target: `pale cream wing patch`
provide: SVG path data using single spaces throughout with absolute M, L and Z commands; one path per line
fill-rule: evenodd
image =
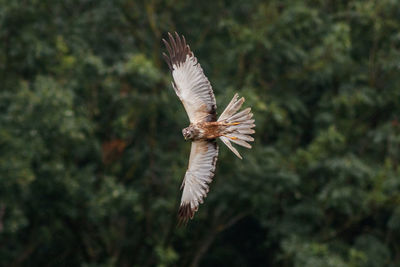
M 180 207 L 178 213 L 179 223 L 186 223 L 189 219 L 193 218 L 194 213 L 198 210 L 199 205 L 203 203 L 203 199 L 206 197 L 209 190 L 209 183 L 211 183 L 215 170 L 218 153 L 218 146 L 215 140 L 205 141 L 196 141 L 192 142 L 191 150 L 188 169 L 186 172 L 182 185 L 183 190 Z
M 175 33 L 175 38 L 169 33 L 169 42 L 163 39 L 163 41 L 168 51 L 169 56 L 163 53 L 165 59 L 172 72 L 172 74 L 174 81 L 173 86 L 176 93 L 182 102 L 187 113 L 191 123 L 194 123 L 208 121 L 216 121 L 216 101 L 210 82 L 209 82 L 196 58 L 186 43 L 184 36 L 181 39 L 177 33 Z

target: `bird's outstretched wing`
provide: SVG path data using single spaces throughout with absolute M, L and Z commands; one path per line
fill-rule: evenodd
M 209 183 L 211 182 L 214 175 L 216 163 L 218 155 L 218 146 L 215 140 L 206 141 L 202 140 L 192 142 L 188 169 L 186 172 L 181 188 L 183 191 L 180 206 L 178 213 L 179 224 L 185 223 L 192 218 L 194 214 L 198 209 L 199 204 L 203 203 L 203 200 L 206 196 L 209 190 Z
M 183 104 L 191 123 L 194 123 L 208 121 L 216 121 L 216 100 L 211 86 L 209 81 L 203 72 L 203 70 L 197 60 L 190 48 L 186 43 L 184 36 L 180 37 L 175 31 L 175 38 L 168 32 L 169 42 L 163 39 L 163 41 L 169 54 L 169 57 L 165 52 L 163 55 L 168 65 L 171 70 L 174 81 L 172 84 L 176 93 Z

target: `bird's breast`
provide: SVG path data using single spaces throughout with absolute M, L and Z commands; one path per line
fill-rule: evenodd
M 198 132 L 197 139 L 207 140 L 212 139 L 214 139 L 222 135 L 221 132 L 220 126 L 218 122 L 201 122 L 194 125 L 194 126 L 197 131 L 196 130 L 197 134 Z

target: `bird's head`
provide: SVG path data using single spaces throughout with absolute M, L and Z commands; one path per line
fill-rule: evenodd
M 189 127 L 183 129 L 182 131 L 183 137 L 184 135 L 185 140 L 192 140 L 194 137 L 194 131 L 193 127 L 189 126 Z

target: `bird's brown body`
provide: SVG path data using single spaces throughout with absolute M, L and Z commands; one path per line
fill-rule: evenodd
M 193 124 L 190 124 L 186 129 L 193 132 L 193 136 L 189 137 L 191 138 L 185 138 L 188 140 L 208 140 L 217 138 L 223 135 L 223 131 L 226 127 L 220 122 L 214 121 L 216 122 L 201 122 Z
M 241 123 L 229 123 L 218 121 L 214 121 L 212 122 L 202 122 L 191 124 L 186 128 L 182 130 L 184 136 L 186 140 L 190 140 L 194 141 L 201 140 L 212 140 L 230 133 L 229 129 L 227 131 L 228 126 L 237 125 Z M 233 137 L 228 137 L 231 139 L 236 139 Z

